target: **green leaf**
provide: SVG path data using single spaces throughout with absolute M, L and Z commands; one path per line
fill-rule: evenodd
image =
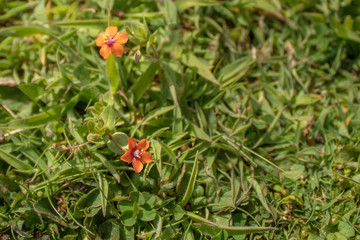
M 25 156 L 33 163 L 35 167 L 40 169 L 43 173 L 44 172 L 47 177 L 49 176 L 48 170 L 49 168 L 47 163 L 43 157 L 41 156 L 39 151 L 36 150 L 38 149 L 32 148 L 23 148 L 19 151 Z
M 158 65 L 157 67 L 157 63 L 151 63 L 147 69 L 140 77 L 136 82 L 131 88 L 132 92 L 133 91 L 135 98 L 135 102 L 138 102 L 143 95 L 144 94 L 151 83 L 157 71 Z
M 313 104 L 321 100 L 321 96 L 320 95 L 312 94 L 308 94 L 304 95 L 300 95 L 296 96 L 294 106 L 307 105 L 305 106 Z
M 186 205 L 190 198 L 192 194 L 195 184 L 197 176 L 198 170 L 198 156 L 199 152 L 197 152 L 195 158 L 195 160 L 190 178 L 188 184 L 187 188 L 184 195 L 182 199 L 178 204 L 179 206 L 183 207 Z
M 4 36 L 9 36 L 24 37 L 29 36 L 33 34 L 47 34 L 47 32 L 45 28 L 35 27 L 29 27 L 15 26 L 13 27 L 9 27 L 0 29 L 0 35 Z
M 135 44 L 136 45 L 141 45 L 145 44 L 148 39 L 149 35 L 149 31 L 146 24 L 141 23 L 138 21 L 127 21 L 126 24 L 126 28 L 125 26 L 126 32 L 127 32 L 129 37 L 129 41 Z
M 122 212 L 121 217 L 120 215 L 120 219 L 125 226 L 130 227 L 134 226 L 135 225 L 137 220 L 136 215 L 134 217 L 133 211 L 125 210 L 127 211 Z
M 345 137 L 350 139 L 351 137 L 349 133 L 348 128 L 345 124 L 344 121 L 336 121 L 335 124 L 337 126 L 338 132 L 341 136 Z
M 107 144 L 108 148 L 113 152 L 120 155 L 124 154 L 124 149 L 126 149 L 128 145 L 128 135 L 122 132 L 117 132 L 113 134 L 112 135 Z
M 281 168 L 285 170 L 286 170 L 286 177 L 295 181 L 299 179 L 300 177 L 304 175 L 305 171 L 305 166 L 302 164 L 295 163 L 289 162 L 287 164 L 285 163 L 282 165 L 280 165 Z
M 13 167 L 17 170 L 22 172 L 25 173 L 31 174 L 33 170 L 33 167 L 25 162 L 10 154 L 1 149 L 0 150 L 0 158 Z
M 177 107 L 174 109 L 173 132 L 174 135 L 183 133 L 183 119 L 181 109 L 180 107 Z
M 92 143 L 105 144 L 106 142 L 107 140 L 108 142 L 108 137 L 106 136 L 102 136 L 98 134 L 89 134 L 87 137 L 87 141 L 91 142 Z
M 164 71 L 164 75 L 167 82 L 168 83 L 170 92 L 176 106 L 177 105 L 178 107 L 178 95 L 177 93 L 178 87 L 176 83 L 176 74 L 172 68 L 166 62 L 162 62 L 161 65 L 161 66 Z
M 121 212 L 128 211 L 133 211 L 134 209 L 134 207 L 133 202 L 132 202 L 128 200 L 120 200 L 118 203 L 118 208 Z
M 101 203 L 102 211 L 104 218 L 106 215 L 106 210 L 108 198 L 109 190 L 109 186 L 107 180 L 98 173 L 98 178 L 99 188 L 101 195 Z
M 48 110 L 45 112 L 23 119 L 16 119 L 11 121 L 7 124 L 0 124 L 0 129 L 26 129 L 37 128 L 42 126 L 52 121 L 58 121 L 63 113 L 65 113 L 68 111 L 72 110 L 76 104 L 78 100 L 79 96 L 76 96 L 67 103 L 66 104 L 62 104 L 58 106 Z
M 37 2 L 28 2 L 30 3 L 23 4 L 17 7 L 12 8 L 4 14 L 0 16 L 0 21 L 7 19 L 17 14 L 18 13 L 26 10 L 37 4 Z
M 156 206 L 162 205 L 159 203 L 163 203 L 162 202 L 157 196 L 152 194 L 148 192 L 142 192 L 142 194 L 144 198 L 145 202 L 144 203 L 146 207 L 154 208 L 154 209 L 158 208 Z
M 108 24 L 108 22 L 107 20 L 103 20 L 97 19 L 99 20 L 81 20 L 61 21 L 56 21 L 49 23 L 52 25 L 54 25 L 62 27 L 70 27 L 81 28 L 96 29 L 104 31 Z M 124 21 L 112 20 L 112 25 L 115 26 L 122 26 L 124 25 Z
M 227 240 L 228 238 L 228 234 L 225 230 L 222 230 L 219 232 L 220 233 L 211 239 L 215 240 Z
M 40 96 L 42 88 L 38 85 L 32 84 L 23 84 L 19 86 L 19 89 L 32 99 L 37 99 L 38 96 Z
M 170 0 L 166 0 L 164 1 L 165 9 L 165 16 L 168 23 L 169 24 L 174 25 L 178 24 L 179 21 L 178 18 L 176 6 L 174 2 Z
M 219 225 L 208 220 L 198 215 L 191 212 L 185 211 L 185 215 L 189 217 L 195 222 L 194 227 L 198 229 L 205 234 L 212 236 L 216 236 L 222 230 L 226 230 L 229 236 L 233 236 L 247 234 L 255 233 L 273 230 L 277 230 L 277 228 L 269 227 L 249 227 L 251 226 L 237 227 L 225 226 Z
M 174 217 L 176 221 L 180 220 L 184 215 L 185 214 L 183 208 L 176 204 L 174 208 Z
M 344 221 L 339 221 L 338 227 L 340 234 L 348 239 L 349 239 L 355 235 L 355 231 L 353 226 Z
M 255 61 L 250 57 L 248 56 L 239 59 L 227 65 L 220 70 L 218 79 L 224 87 L 233 83 L 239 80 L 244 76 Z
M 107 106 L 100 115 L 104 123 L 104 126 L 110 131 L 114 130 L 115 126 L 116 116 L 115 118 L 115 113 L 112 107 L 113 106 Z
M 360 43 L 360 36 L 350 29 L 347 28 L 339 23 L 333 17 L 332 21 L 333 25 L 334 25 L 336 34 L 340 37 L 344 39 L 354 41 Z
M 145 199 L 141 192 L 137 191 L 132 191 L 130 194 L 129 199 L 134 202 L 141 206 L 142 205 L 146 204 L 145 203 Z
M 312 233 L 309 233 L 308 240 L 323 240 L 323 238 L 319 237 L 319 236 Z
M 168 112 L 174 109 L 176 107 L 174 106 L 168 106 L 164 107 L 158 108 L 152 111 L 145 116 L 142 122 L 144 124 L 155 118 Z
M 323 14 L 314 12 L 304 12 L 304 17 L 308 18 L 315 22 L 318 22 L 325 23 L 327 19 Z
M 162 147 L 160 143 L 156 140 L 155 139 L 151 139 L 151 145 L 154 153 L 153 155 L 153 159 L 156 164 L 155 164 L 158 170 L 160 178 L 162 179 L 162 162 L 161 153 Z
M 286 107 L 283 107 L 278 113 L 267 130 L 266 133 L 261 136 L 256 143 L 253 148 L 256 148 L 261 145 L 266 138 L 271 135 L 271 134 L 283 113 Z
M 106 168 L 107 168 L 117 181 L 119 184 L 120 182 L 120 177 L 119 173 L 118 173 L 113 165 L 113 164 L 100 154 L 98 153 L 93 153 L 93 155 L 101 161 Z
M 199 106 L 198 102 L 195 102 L 195 107 L 196 115 L 198 119 L 198 121 L 200 124 L 200 129 L 207 129 L 208 127 L 207 120 L 203 111 L 202 107 Z
M 255 1 L 251 1 L 249 4 L 257 8 L 263 9 L 263 10 L 271 12 L 277 12 L 281 11 L 281 2 L 278 0 L 253 0 Z
M 177 0 L 175 3 L 178 9 L 182 11 L 188 8 L 196 6 L 211 6 L 220 4 L 218 1 L 214 0 Z
M 107 240 L 120 240 L 120 225 L 117 221 L 116 219 L 110 219 L 101 224 L 99 228 L 99 229 L 102 234 L 102 239 Z
M 43 216 L 65 227 L 69 227 L 67 223 L 64 222 L 54 210 L 51 205 L 48 199 L 41 199 L 34 204 L 34 208 L 36 212 L 37 212 Z M 56 205 L 55 200 L 54 202 L 53 200 L 52 205 Z
M 119 72 L 115 58 L 113 54 L 110 54 L 106 61 L 107 74 L 108 78 L 110 81 L 110 89 L 111 93 L 115 93 L 117 91 L 119 84 L 120 80 L 121 81 Z
M 199 139 L 206 140 L 204 141 L 212 142 L 212 139 L 201 129 L 194 124 L 190 123 L 189 124 L 191 127 L 191 135 Z
M 81 196 L 76 203 L 76 206 L 81 209 L 83 209 L 87 207 L 97 206 L 101 205 L 101 200 L 100 193 L 99 189 L 95 188 L 89 192 Z
M 337 232 L 333 233 L 329 233 L 326 237 L 327 240 L 347 240 L 350 238 L 346 238 L 346 237 L 341 234 L 343 233 Z
M 13 204 L 14 197 L 13 199 L 13 197 L 15 193 L 21 193 L 21 190 L 18 184 L 12 179 L 4 175 L 0 175 L 0 186 L 2 186 L 0 189 L 0 198 L 2 198 L 9 206 Z
M 70 166 L 64 165 L 66 166 L 62 166 L 60 170 L 53 172 L 49 181 L 54 180 L 61 178 L 70 177 L 77 174 L 81 173 L 81 171 L 80 170 Z
M 344 191 L 342 192 L 337 196 L 329 202 L 324 204 L 321 209 L 322 212 L 330 208 L 341 198 L 344 193 Z
M 156 210 L 155 209 L 147 208 L 141 208 L 140 217 L 141 220 L 144 221 L 153 221 L 155 218 L 157 214 Z
M 39 34 L 48 35 L 52 38 L 66 51 L 72 54 L 72 55 L 79 56 L 77 52 L 65 45 L 63 41 L 54 34 L 48 29 L 40 27 L 34 26 L 12 26 L 14 27 L 9 27 L 0 29 L 0 36 L 11 36 L 22 37 L 29 36 L 35 34 Z
M 203 77 L 207 80 L 217 85 L 221 85 L 220 84 L 216 79 L 210 70 L 211 69 L 211 65 L 210 65 L 202 59 L 197 58 L 193 53 L 189 53 L 187 54 L 182 55 L 181 61 L 186 65 L 191 68 L 193 68 L 196 72 L 198 74 Z
M 257 194 L 258 198 L 262 204 L 265 209 L 271 214 L 275 217 L 273 218 L 276 219 L 276 212 L 272 209 L 272 205 L 270 205 L 264 195 L 259 183 L 254 179 L 249 176 L 247 177 L 248 181 L 253 183 L 253 186 Z
M 133 227 L 126 227 L 121 224 L 120 225 L 120 239 L 135 239 L 135 228 Z

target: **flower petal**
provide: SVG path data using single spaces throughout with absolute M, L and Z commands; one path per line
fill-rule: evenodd
M 127 43 L 128 39 L 128 35 L 124 32 L 120 32 L 115 36 L 114 40 L 115 38 L 116 43 L 123 44 Z
M 117 35 L 118 28 L 115 26 L 110 26 L 106 28 L 105 33 L 107 36 L 115 37 L 116 33 Z
M 120 56 L 124 53 L 124 49 L 121 45 L 116 42 L 111 46 L 111 52 L 115 55 L 113 56 L 118 57 Z
M 111 52 L 111 48 L 106 44 L 105 44 L 101 47 L 100 51 L 100 55 L 105 59 L 108 58 Z
M 135 157 L 132 163 L 134 169 L 136 173 L 138 173 L 142 171 L 143 167 L 143 163 L 139 160 L 136 158 Z
M 123 161 L 129 163 L 131 162 L 133 158 L 133 154 L 132 151 L 126 151 L 125 154 L 124 154 L 119 158 Z
M 135 150 L 136 146 L 136 140 L 133 138 L 129 137 L 128 140 L 128 151 L 134 152 L 133 151 Z
M 147 150 L 149 147 L 149 143 L 146 139 L 142 139 L 138 144 L 137 149 L 143 151 Z
M 99 33 L 96 40 L 96 45 L 100 47 L 104 45 L 105 43 L 105 34 L 103 33 Z
M 144 163 L 148 163 L 152 162 L 152 157 L 151 153 L 147 152 L 143 152 L 141 156 L 141 159 L 140 160 Z

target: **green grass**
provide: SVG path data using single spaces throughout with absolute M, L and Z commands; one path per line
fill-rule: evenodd
M 356 1 L 234 0 L 224 1 L 158 0 L 78 1 L 56 0 L 12 1 L 0 0 L 0 239 L 278 239 L 360 239 L 360 176 L 359 172 L 360 150 L 359 74 L 360 58 L 360 4 Z M 95 44 L 96 36 L 108 26 L 108 6 L 111 10 L 111 24 L 130 35 L 125 54 L 118 58 L 102 59 Z M 127 137 L 149 140 L 153 159 L 139 175 L 119 157 L 127 150 Z

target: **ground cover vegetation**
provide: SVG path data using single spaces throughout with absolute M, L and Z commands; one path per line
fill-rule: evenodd
M 12 1 L 0 0 L 0 239 L 321 239 L 359 239 L 360 220 L 358 207 L 360 186 L 359 161 L 359 137 L 360 125 L 359 98 L 360 2 L 353 0 L 226 0 L 148 0 L 84 1 L 50 0 Z

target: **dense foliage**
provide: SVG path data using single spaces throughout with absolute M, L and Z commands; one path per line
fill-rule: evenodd
M 0 202 L 0 239 L 217 239 L 359 239 L 360 222 L 359 197 L 360 188 L 359 159 L 360 150 L 358 133 L 360 129 L 359 95 L 360 3 L 354 0 L 335 1 L 331 0 L 225 0 L 153 0 L 79 1 L 57 0 L 10 1 L 0 0 Z M 123 56 L 103 59 L 95 42 L 97 37 L 110 24 L 129 35 Z M 135 173 L 132 166 L 120 160 L 128 145 L 128 137 L 149 140 L 153 161 L 145 165 L 141 173 Z

